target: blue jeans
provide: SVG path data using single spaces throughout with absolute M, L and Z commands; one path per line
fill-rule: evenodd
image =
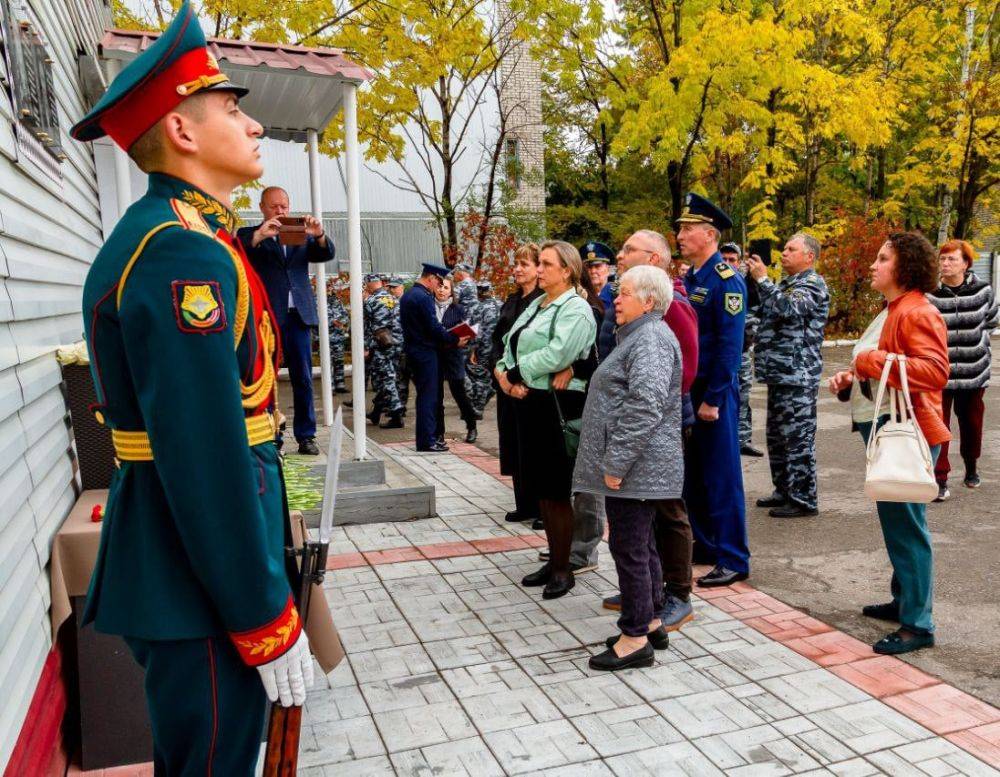
M 932 618 L 933 580 L 933 555 L 930 535 L 926 520 L 926 505 L 916 503 L 876 502 L 877 509 L 888 554 L 893 567 L 891 590 L 893 601 L 898 605 L 900 613 L 900 625 L 909 631 L 920 634 L 932 633 L 934 629 Z M 866 445 L 872 428 L 871 422 L 859 422 L 857 426 Z M 931 446 L 932 459 L 936 462 L 941 446 Z

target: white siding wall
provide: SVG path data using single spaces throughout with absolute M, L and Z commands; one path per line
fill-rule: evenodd
M 0 772 L 5 767 L 20 730 L 46 654 L 50 649 L 48 564 L 52 538 L 75 499 L 67 411 L 60 390 L 61 374 L 54 355 L 56 347 L 82 339 L 81 286 L 102 237 L 93 158 L 90 149 L 71 140 L 65 131 L 86 110 L 78 76 L 77 52 L 94 53 L 104 27 L 110 24 L 110 12 L 102 0 L 16 0 L 41 29 L 53 60 L 63 146 L 69 158 L 61 166 L 63 178 L 58 184 L 18 159 L 12 131 L 13 112 L 6 95 L 0 91 L 0 700 Z

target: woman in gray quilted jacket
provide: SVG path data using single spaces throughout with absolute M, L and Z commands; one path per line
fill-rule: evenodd
M 574 473 L 573 491 L 604 495 L 610 533 L 609 546 L 617 568 L 622 599 L 621 616 L 618 623 L 622 633 L 608 639 L 608 651 L 590 658 L 590 667 L 599 670 L 614 670 L 654 664 L 654 648 L 666 648 L 668 636 L 656 614 L 663 606 L 663 578 L 653 530 L 657 510 L 669 508 L 668 501 L 681 499 L 683 480 L 681 405 L 681 356 L 678 341 L 662 318 L 673 297 L 673 287 L 668 275 L 658 267 L 646 265 L 632 268 L 622 276 L 619 295 L 615 301 L 618 345 L 593 375 L 583 415 L 580 445 Z

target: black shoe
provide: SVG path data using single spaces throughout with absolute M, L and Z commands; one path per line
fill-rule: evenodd
M 380 428 L 387 429 L 404 428 L 404 423 L 400 412 L 396 412 L 394 413 L 390 413 L 385 421 L 379 424 Z
M 934 635 L 929 633 L 921 634 L 909 633 L 904 637 L 901 629 L 891 633 L 873 645 L 874 652 L 885 655 L 897 655 L 928 647 L 934 647 Z
M 478 431 L 476 427 L 472 427 L 468 429 L 467 434 L 465 438 L 465 442 L 470 444 L 475 443 L 478 438 Z
M 349 389 L 343 384 L 338 384 L 340 385 L 335 385 L 333 390 L 335 394 L 340 394 L 349 393 Z
M 374 410 L 366 415 L 366 417 L 371 424 L 375 426 L 378 426 L 381 418 L 382 412 L 381 410 Z
M 780 507 L 789 503 L 785 496 L 775 492 L 769 497 L 757 499 L 756 504 L 757 507 Z
M 899 607 L 897 602 L 889 602 L 888 603 L 869 605 L 863 607 L 862 614 L 867 617 L 882 620 L 895 622 L 899 622 Z
M 504 518 L 506 522 L 510 522 L 513 523 L 517 522 L 521 522 L 525 519 L 515 510 L 506 513 Z
M 702 587 L 719 587 L 731 585 L 732 583 L 745 580 L 749 577 L 748 573 L 741 573 L 730 570 L 720 565 L 718 565 L 707 574 L 697 580 L 697 584 Z
M 619 657 L 612 647 L 600 654 L 593 656 L 589 659 L 589 667 L 594 670 L 603 671 L 614 671 L 631 668 L 644 668 L 653 666 L 655 662 L 654 648 L 648 641 L 644 647 L 623 657 Z
M 527 587 L 536 587 L 545 585 L 550 581 L 552 573 L 550 564 L 546 563 L 538 570 L 525 576 L 522 580 L 522 586 Z
M 299 442 L 298 450 L 298 454 L 314 456 L 319 455 L 320 450 L 315 441 L 315 438 L 310 437 L 304 439 Z
M 575 585 L 575 577 L 571 574 L 567 575 L 561 575 L 553 578 L 546 584 L 542 594 L 543 599 L 553 599 L 561 597 L 570 591 Z
M 801 517 L 810 517 L 819 515 L 818 509 L 809 509 L 797 504 L 793 502 L 789 502 L 783 506 L 771 508 L 768 512 L 769 516 L 774 517 L 786 518 Z
M 655 630 L 648 633 L 647 635 L 649 642 L 655 650 L 666 650 L 669 646 L 669 635 L 662 625 Z M 617 643 L 621 635 L 616 635 L 606 639 L 605 644 L 610 650 Z
M 765 453 L 754 447 L 748 443 L 740 447 L 740 451 L 741 455 L 745 456 L 754 457 L 763 457 Z
M 975 473 L 965 475 L 963 482 L 964 486 L 968 488 L 973 489 L 980 487 L 981 483 L 981 479 L 979 475 Z
M 440 441 L 437 441 L 430 447 L 429 452 L 445 452 L 449 450 L 448 445 Z
M 540 531 L 544 530 L 544 521 L 540 518 L 535 518 L 532 522 L 531 528 L 536 531 Z

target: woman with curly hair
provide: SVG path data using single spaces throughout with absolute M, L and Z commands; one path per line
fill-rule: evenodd
M 950 440 L 950 433 L 943 419 L 941 396 L 949 376 L 947 330 L 941 314 L 924 295 L 938 287 L 938 260 L 933 247 L 922 235 L 911 233 L 892 233 L 886 240 L 872 265 L 872 288 L 882 293 L 887 302 L 887 315 L 877 346 L 859 352 L 854 360 L 853 372 L 840 373 L 833 379 L 848 384 L 855 374 L 858 379 L 880 380 L 888 353 L 905 354 L 908 382 L 915 418 L 936 460 L 942 444 Z M 891 585 L 892 602 L 863 607 L 863 614 L 870 617 L 899 623 L 900 628 L 875 643 L 875 653 L 898 654 L 934 645 L 932 613 L 933 563 L 931 540 L 926 521 L 926 505 L 919 503 L 877 502 L 877 508 L 886 547 L 893 569 Z M 885 418 L 858 424 L 865 440 Z M 888 379 L 889 387 L 901 389 L 899 371 L 892 370 Z

